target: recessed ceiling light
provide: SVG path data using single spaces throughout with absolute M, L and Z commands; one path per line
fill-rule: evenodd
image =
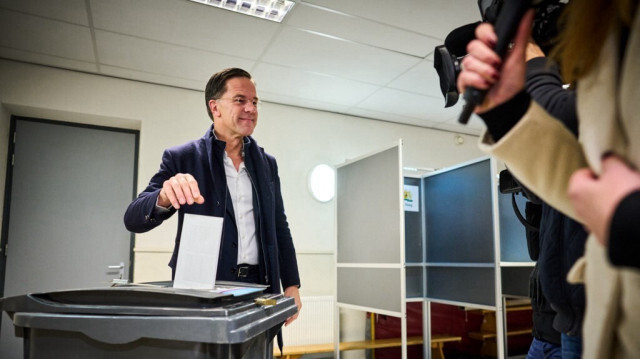
M 294 5 L 294 1 L 284 0 L 189 0 L 191 1 L 224 9 L 277 22 L 281 22 Z

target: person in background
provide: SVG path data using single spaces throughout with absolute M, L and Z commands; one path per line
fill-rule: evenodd
M 568 277 L 572 282 L 585 282 L 587 304 L 583 328 L 583 357 L 588 358 L 637 358 L 640 354 L 640 311 L 640 223 L 637 219 L 640 207 L 640 105 L 636 93 L 640 78 L 640 69 L 637 60 L 640 56 L 640 29 L 637 0 L 573 0 L 567 6 L 565 27 L 557 48 L 557 54 L 565 81 L 577 84 L 577 105 L 579 125 L 579 140 L 538 104 L 524 91 L 525 55 L 533 13 L 525 15 L 514 41 L 513 49 L 503 60 L 492 50 L 497 38 L 491 24 L 481 24 L 476 31 L 477 39 L 468 44 L 468 54 L 463 61 L 463 69 L 458 78 L 458 87 L 462 92 L 469 86 L 488 90 L 485 101 L 475 109 L 488 127 L 481 139 L 480 147 L 503 160 L 518 179 L 546 202 L 583 224 L 590 232 L 584 255 L 573 267 Z
M 532 317 L 532 334 L 533 338 L 525 359 L 562 359 L 561 334 L 553 327 L 553 323 L 556 313 L 547 299 L 542 292 L 539 275 L 539 264 L 537 261 L 534 267 L 530 276 L 529 289 L 529 295 L 531 299 Z M 530 249 L 539 244 L 539 227 L 537 231 L 533 230 L 527 229 L 527 241 Z M 541 210 L 541 205 L 527 202 L 527 219 L 531 221 L 530 214 L 532 209 Z M 537 252 L 534 253 L 530 250 L 529 254 L 532 260 L 538 261 Z M 540 213 L 537 213 L 537 219 L 540 220 Z M 540 222 L 535 224 L 539 226 Z
M 268 285 L 267 292 L 280 293 L 282 284 L 284 295 L 294 297 L 299 311 L 302 306 L 299 293 L 300 281 L 295 250 L 284 208 L 276 159 L 264 151 L 251 136 L 257 124 L 259 101 L 254 83 L 249 73 L 239 68 L 229 68 L 216 73 L 210 78 L 205 90 L 205 102 L 208 114 L 213 122 L 202 138 L 165 150 L 159 170 L 151 179 L 149 185 L 127 208 L 124 218 L 126 229 L 137 233 L 146 232 L 158 226 L 178 211 L 178 227 L 173 254 L 169 263 L 174 277 L 178 257 L 184 214 L 193 214 L 223 217 L 223 228 L 216 280 L 247 282 Z M 297 318 L 296 314 L 285 322 L 286 326 Z
M 532 293 L 536 294 L 532 301 L 532 306 L 539 305 L 538 317 L 539 339 L 544 342 L 539 345 L 541 349 L 552 348 L 557 334 L 558 351 L 563 359 L 577 359 L 581 357 L 582 347 L 582 324 L 585 307 L 584 285 L 567 283 L 566 277 L 570 269 L 584 252 L 587 234 L 582 225 L 541 200 L 538 204 L 531 207 L 538 210 L 540 221 L 538 236 L 538 255 L 534 258 L 537 262 L 533 273 L 537 275 L 536 285 L 532 285 Z M 578 136 L 578 127 L 575 90 L 564 89 L 559 69 L 555 62 L 546 56 L 542 49 L 534 42 L 530 40 L 526 47 L 525 56 L 526 61 L 525 88 L 528 94 L 550 114 L 561 122 L 573 135 Z M 537 343 L 534 337 L 533 349 Z M 546 321 L 550 316 L 552 321 Z

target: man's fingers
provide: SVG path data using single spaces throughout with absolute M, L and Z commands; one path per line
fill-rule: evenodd
M 164 195 L 169 201 L 174 208 L 177 209 L 181 206 L 180 205 L 178 198 L 176 196 L 170 180 L 168 180 L 164 182 L 162 191 Z
M 190 189 L 190 192 L 195 203 L 200 204 L 204 203 L 204 197 L 200 195 L 199 187 L 197 182 L 193 176 L 187 173 L 186 178 L 186 179 Z
M 191 185 L 189 179 L 189 177 L 194 178 L 190 175 L 177 175 L 178 184 L 179 184 L 181 190 L 184 197 L 184 201 L 188 204 L 190 205 L 194 203 L 194 197 L 192 193 Z
M 180 177 L 176 175 L 168 180 L 170 186 L 179 204 L 184 204 L 186 203 L 186 199 L 182 189 L 181 180 L 180 182 Z
M 288 318 L 285 322 L 285 326 L 287 326 L 297 319 L 297 318 L 299 314 L 298 314 L 299 312 L 294 315 Z
M 204 197 L 200 194 L 198 183 L 192 175 L 179 173 L 164 182 L 163 187 L 163 192 L 169 200 L 174 208 L 178 209 L 180 205 L 197 203 L 200 204 L 204 203 Z

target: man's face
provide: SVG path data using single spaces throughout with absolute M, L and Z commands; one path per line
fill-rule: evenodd
M 254 83 L 250 79 L 243 77 L 238 77 L 227 80 L 226 85 L 227 90 L 218 100 L 210 100 L 209 105 L 214 117 L 215 129 L 217 134 L 221 136 L 223 140 L 251 135 L 256 127 L 258 118 L 258 111 L 257 106 L 258 100 Z

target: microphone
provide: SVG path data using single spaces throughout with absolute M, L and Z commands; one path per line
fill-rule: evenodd
M 494 50 L 502 59 L 506 53 L 509 44 L 517 32 L 518 26 L 525 13 L 531 6 L 531 0 L 508 0 L 503 3 L 501 11 L 496 20 L 495 31 L 498 39 Z M 463 124 L 467 123 L 476 106 L 483 102 L 488 90 L 480 90 L 473 87 L 468 87 L 465 92 L 464 97 L 466 102 L 460 115 L 458 122 Z

